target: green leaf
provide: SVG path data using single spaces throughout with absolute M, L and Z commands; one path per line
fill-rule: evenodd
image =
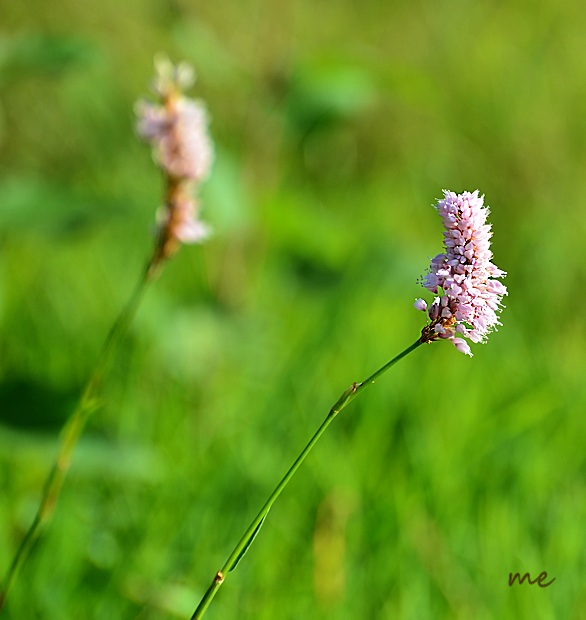
M 268 510 L 267 512 L 253 532 L 246 544 L 236 559 L 229 571 L 230 572 L 234 570 L 246 553 L 254 541 L 264 522 L 268 514 Z

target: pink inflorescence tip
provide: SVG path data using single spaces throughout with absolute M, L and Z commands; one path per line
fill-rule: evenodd
M 163 258 L 172 255 L 181 243 L 194 243 L 205 239 L 209 232 L 207 226 L 199 220 L 199 206 L 195 195 L 199 186 L 209 175 L 213 158 L 213 148 L 208 133 L 208 122 L 206 110 L 202 103 L 185 97 L 182 92 L 194 82 L 194 71 L 186 64 L 173 65 L 165 59 L 157 61 L 157 73 L 153 89 L 158 98 L 157 102 L 139 101 L 137 105 L 137 134 L 153 145 L 156 162 L 165 174 L 167 184 L 165 204 L 158 214 L 160 253 Z
M 458 194 L 444 190 L 444 199 L 438 201 L 436 208 L 441 216 L 445 228 L 444 237 L 445 252 L 432 259 L 429 272 L 422 279 L 423 286 L 437 295 L 428 309 L 424 301 L 419 299 L 415 304 L 416 310 L 427 311 L 431 323 L 422 331 L 422 340 L 429 342 L 439 338 L 450 339 L 458 350 L 468 355 L 472 355 L 469 345 L 463 338 L 455 337 L 457 333 L 476 343 L 485 341 L 489 333 L 499 325 L 498 314 L 502 306 L 502 297 L 507 294 L 507 288 L 495 278 L 503 278 L 507 274 L 491 263 L 492 255 L 490 249 L 491 225 L 486 223 L 489 210 L 484 204 L 484 197 L 478 195 L 478 191 Z

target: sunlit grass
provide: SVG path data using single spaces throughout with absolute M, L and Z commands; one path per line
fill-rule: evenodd
M 188 618 L 212 576 L 342 389 L 363 378 L 416 338 L 422 317 L 411 306 L 420 289 L 416 281 L 441 246 L 440 225 L 430 205 L 447 188 L 485 191 L 492 216 L 496 263 L 508 271 L 509 296 L 499 332 L 469 360 L 443 344 L 420 349 L 343 412 L 276 504 L 255 544 L 209 610 L 209 618 L 382 618 L 581 618 L 584 606 L 584 402 L 583 374 L 584 192 L 583 108 L 586 66 L 578 25 L 582 16 L 549 1 L 534 7 L 520 1 L 501 6 L 461 2 L 388 5 L 230 3 L 221 1 L 203 6 L 104 2 L 87 5 L 3 2 L 0 97 L 0 395 L 0 567 L 3 572 L 34 511 L 62 422 L 94 362 L 102 339 L 142 265 L 161 188 L 146 151 L 133 137 L 132 101 L 146 90 L 154 53 L 163 50 L 197 65 L 200 91 L 210 107 L 219 158 L 202 202 L 216 234 L 205 247 L 184 249 L 149 292 L 105 392 L 106 403 L 81 442 L 56 516 L 13 591 L 6 618 Z M 557 579 L 549 588 L 507 585 L 509 571 L 546 572 Z

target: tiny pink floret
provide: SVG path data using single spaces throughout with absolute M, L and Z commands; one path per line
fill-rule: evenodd
M 413 307 L 417 310 L 422 311 L 426 311 L 427 309 L 427 303 L 422 298 L 418 298 L 415 302 Z

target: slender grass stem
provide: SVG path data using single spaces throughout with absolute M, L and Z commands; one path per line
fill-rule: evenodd
M 0 592 L 0 612 L 4 606 L 10 589 L 20 569 L 27 559 L 42 529 L 50 519 L 54 510 L 66 475 L 70 465 L 74 449 L 92 412 L 99 407 L 98 391 L 108 370 L 114 354 L 127 332 L 144 293 L 146 286 L 155 276 L 155 261 L 153 257 L 149 262 L 128 301 L 116 319 L 106 337 L 102 350 L 92 374 L 87 382 L 75 408 L 69 417 L 62 431 L 57 455 L 45 482 L 39 506 L 33 520 L 19 546 L 8 570 Z
M 204 596 L 190 619 L 197 620 L 201 619 L 225 579 L 227 573 L 234 569 L 255 538 L 270 509 L 276 500 L 319 439 L 337 415 L 343 409 L 361 392 L 373 383 L 391 367 L 426 341 L 422 337 L 371 375 L 361 383 L 353 383 L 340 397 L 332 407 L 325 419 L 298 457 L 274 490 L 246 531 L 228 558 L 224 565 L 215 575 Z

